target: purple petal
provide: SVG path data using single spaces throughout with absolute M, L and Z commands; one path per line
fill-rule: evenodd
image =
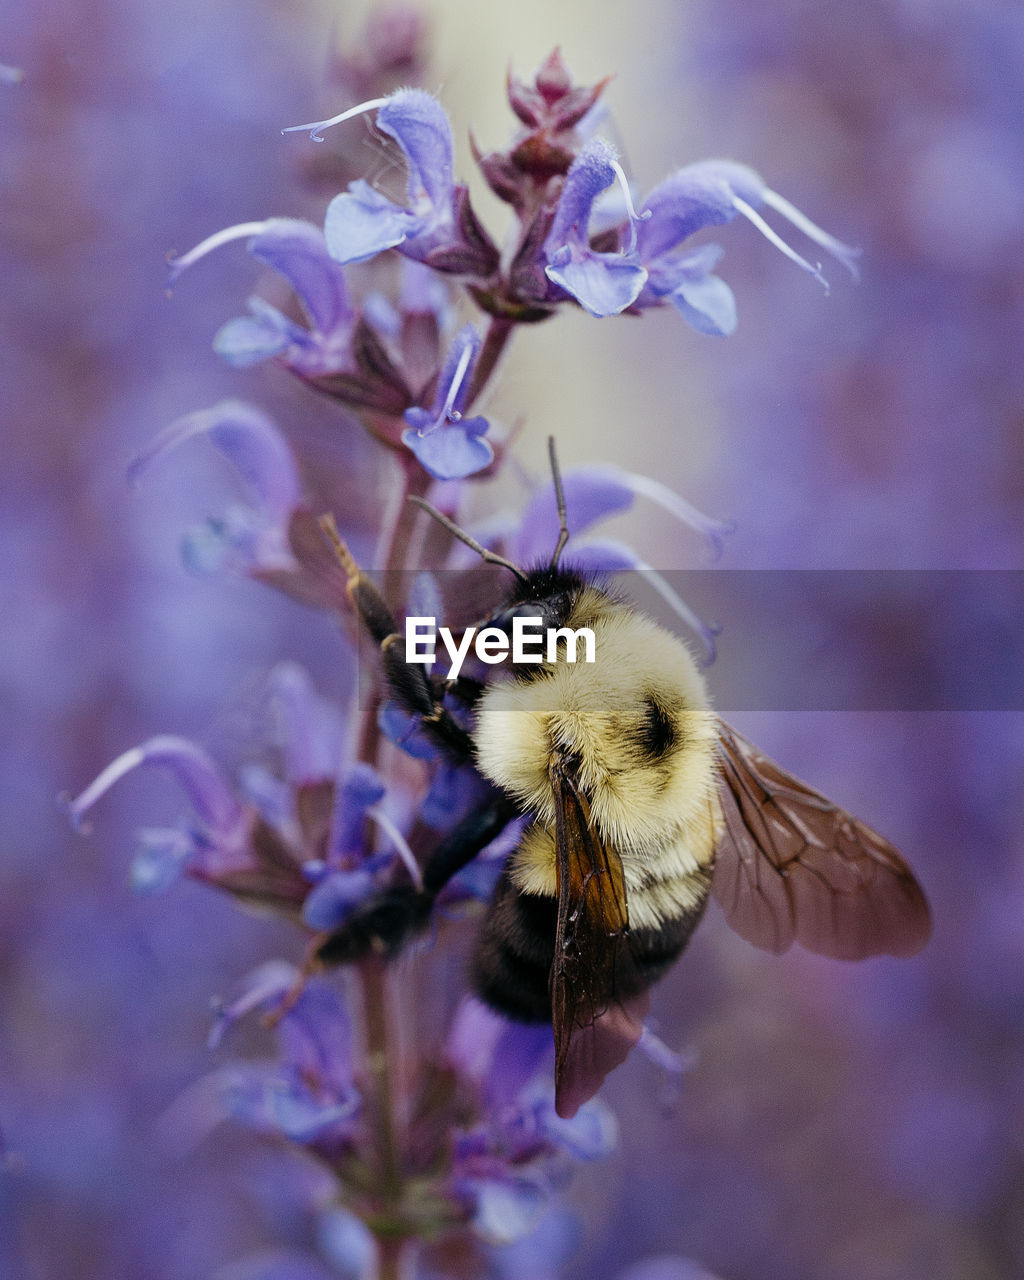
M 437 211 L 450 209 L 454 187 L 452 130 L 447 115 L 435 97 L 419 89 L 403 89 L 391 95 L 376 117 L 377 127 L 396 140 L 404 154 L 409 168 L 408 195 L 414 206 L 426 197 Z
M 568 171 L 544 249 L 549 262 L 562 247 L 571 243 L 585 248 L 588 243 L 588 228 L 592 207 L 598 195 L 616 179 L 615 151 L 604 139 L 594 138 L 584 146 Z
M 461 1075 L 479 1084 L 483 1082 L 492 1064 L 496 1048 L 508 1026 L 507 1020 L 473 997 L 466 997 L 460 1004 L 452 1021 L 446 1048 L 447 1059 Z
M 684 278 L 669 296 L 669 300 L 692 326 L 700 332 L 712 336 L 729 336 L 734 332 L 737 324 L 737 311 L 735 298 L 729 286 L 717 276 L 709 274 L 690 279 Z
M 294 1070 L 298 1077 L 339 1098 L 347 1096 L 353 1086 L 353 1030 L 347 1006 L 337 992 L 323 982 L 311 978 L 303 988 L 298 998 L 277 1025 L 284 1062 Z
M 396 702 L 390 700 L 382 705 L 378 715 L 378 724 L 381 730 L 389 740 L 413 758 L 427 760 L 434 759 L 439 753 L 438 747 L 426 736 L 421 727 L 419 718 L 403 710 Z
M 563 265 L 548 265 L 545 270 L 547 277 L 577 300 L 586 311 L 598 318 L 602 318 L 621 313 L 637 299 L 647 279 L 646 269 L 618 254 L 587 251 Z
M 364 870 L 348 871 L 331 871 L 320 880 L 305 899 L 302 912 L 303 921 L 311 928 L 320 931 L 332 930 L 338 927 L 360 903 L 366 900 L 375 888 L 375 880 L 369 872 Z
M 314 328 L 325 334 L 349 324 L 353 318 L 343 272 L 339 264 L 328 251 L 323 231 L 311 223 L 296 219 L 274 218 L 266 222 L 264 230 L 250 241 L 247 247 L 252 255 L 286 277 L 300 299 Z
M 474 1181 L 472 1185 L 475 1203 L 471 1224 L 473 1231 L 490 1245 L 507 1245 L 513 1243 L 531 1232 L 537 1224 L 546 1201 L 544 1193 L 536 1183 L 524 1179 L 505 1178 Z
M 336 775 L 341 754 L 343 727 L 341 715 L 332 703 L 317 695 L 307 673 L 298 663 L 286 661 L 275 666 L 268 679 L 268 702 L 274 720 L 275 740 L 285 752 L 285 774 L 290 783 L 299 784 L 333 779 Z
M 598 521 L 631 508 L 634 498 L 634 490 L 614 468 L 596 465 L 574 469 L 564 474 L 563 481 L 570 531 L 574 537 Z M 515 544 L 516 559 L 522 563 L 549 559 L 558 537 L 558 517 L 553 483 L 548 483 L 536 491 L 522 514 L 520 531 Z
M 467 997 L 460 1005 L 452 1024 L 445 1055 L 460 1074 L 477 1084 L 490 1108 L 497 1111 L 512 1104 L 524 1088 L 542 1071 L 549 1071 L 553 1058 L 553 1036 L 550 1026 L 536 1026 L 514 1023 L 504 1018 L 473 997 Z
M 299 971 L 292 964 L 279 960 L 270 960 L 249 973 L 243 980 L 238 994 L 227 1004 L 220 1002 L 215 1006 L 216 1020 L 208 1036 L 207 1047 L 212 1050 L 218 1047 L 229 1029 L 250 1012 L 280 1002 L 292 989 L 299 976 Z
M 674 1051 L 659 1038 L 645 1022 L 638 1048 L 656 1065 L 666 1072 L 675 1075 L 682 1075 L 694 1065 L 696 1059 L 692 1053 Z
M 358 1097 L 352 1095 L 339 1102 L 323 1102 L 297 1081 L 287 1078 L 277 1066 L 237 1065 L 224 1071 L 220 1077 L 222 1103 L 230 1115 L 265 1132 L 279 1133 L 300 1143 L 314 1141 L 330 1130 L 347 1130 L 358 1111 Z
M 376 1273 L 376 1248 L 373 1236 L 363 1222 L 352 1213 L 342 1207 L 334 1207 L 321 1214 L 317 1224 L 317 1240 L 321 1250 L 337 1270 L 336 1280 L 370 1280 Z
M 648 220 L 639 224 L 637 231 L 639 256 L 644 263 L 652 263 L 698 230 L 708 226 L 725 225 L 738 215 L 731 191 L 714 166 L 705 162 L 680 169 L 653 189 L 643 207 L 652 214 Z
M 542 1132 L 550 1142 L 575 1160 L 589 1162 L 606 1158 L 617 1148 L 619 1132 L 618 1125 L 612 1112 L 597 1099 L 590 1100 L 570 1119 L 559 1117 L 555 1111 L 549 1085 L 545 1085 L 538 1113 L 538 1119 Z
M 213 350 L 231 366 L 241 368 L 252 366 L 282 353 L 295 341 L 295 335 L 290 331 L 295 327 L 275 308 L 269 307 L 256 314 L 238 317 L 227 322 L 217 332 L 213 341 Z
M 140 847 L 131 865 L 130 878 L 131 887 L 135 892 L 148 895 L 163 892 L 182 876 L 189 861 L 196 854 L 196 843 L 194 837 L 182 830 L 172 829 L 144 829 L 138 833 Z
M 402 312 L 407 315 L 432 315 L 440 327 L 444 327 L 451 308 L 451 297 L 443 279 L 437 272 L 412 258 L 402 258 L 399 301 Z
M 69 803 L 68 810 L 74 824 L 81 830 L 83 816 L 104 793 L 126 774 L 143 765 L 160 767 L 168 770 L 185 791 L 193 808 L 207 829 L 216 835 L 235 834 L 244 819 L 244 812 L 219 768 L 205 751 L 190 741 L 174 736 L 164 735 L 155 737 L 123 754 L 110 764 L 79 796 Z
M 459 412 L 465 407 L 471 383 L 473 369 L 483 341 L 472 324 L 466 324 L 451 342 L 439 375 L 433 405 L 434 417 L 439 416 L 443 413 Z
M 348 191 L 335 196 L 327 208 L 324 230 L 327 245 L 332 258 L 343 264 L 364 262 L 385 250 L 402 244 L 408 236 L 416 234 L 422 225 L 422 218 L 386 198 L 360 179 L 351 184 Z
M 419 817 L 435 830 L 444 830 L 452 827 L 459 816 L 467 812 L 470 805 L 481 797 L 482 791 L 479 776 L 474 770 L 443 760 L 435 772 L 428 790 L 419 807 Z M 473 861 L 479 861 L 480 854 Z
M 297 468 L 289 445 L 275 424 L 259 410 L 241 401 L 232 399 L 182 417 L 160 432 L 148 448 L 135 459 L 129 469 L 129 478 L 134 483 L 156 459 L 194 437 L 208 434 L 215 445 L 234 465 L 254 497 L 269 516 L 284 521 L 301 502 L 301 488 Z
M 402 433 L 402 441 L 411 450 L 428 473 L 438 480 L 461 479 L 480 471 L 489 466 L 494 456 L 492 447 L 481 435 L 490 428 L 487 419 L 478 417 L 424 431 L 411 426 Z M 415 411 L 409 409 L 405 414 L 407 422 Z
M 491 1259 L 500 1280 L 522 1280 L 526 1276 L 532 1280 L 558 1280 L 573 1254 L 579 1246 L 582 1235 L 581 1223 L 575 1215 L 562 1208 L 555 1208 L 544 1215 L 533 1232 L 513 1243 L 493 1249 Z
M 718 183 L 727 188 L 734 197 L 738 197 L 754 207 L 760 207 L 764 200 L 767 189 L 763 180 L 755 170 L 748 166 L 738 162 L 721 159 L 711 159 L 694 163 L 684 168 L 681 173 L 689 174 L 695 180 L 707 183 Z
M 364 838 L 364 826 L 367 810 L 385 796 L 385 786 L 377 771 L 365 763 L 357 762 L 349 767 L 339 782 L 336 795 L 330 846 L 330 859 L 333 865 L 351 858 L 361 860 L 365 857 Z
M 575 567 L 602 573 L 614 573 L 637 569 L 642 562 L 636 551 L 615 539 L 593 539 L 580 544 L 574 543 L 570 551 L 566 552 L 566 560 Z

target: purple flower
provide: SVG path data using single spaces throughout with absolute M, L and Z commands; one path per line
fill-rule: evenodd
M 407 256 L 423 260 L 431 250 L 452 240 L 455 234 L 455 196 L 452 129 L 444 110 L 433 96 L 419 89 L 403 89 L 385 98 L 372 99 L 319 123 L 294 126 L 283 132 L 309 130 L 314 141 L 323 141 L 319 131 L 376 108 L 376 126 L 395 141 L 405 157 L 408 173 L 406 204 L 397 204 L 360 179 L 350 184 L 348 190 L 330 201 L 325 222 L 325 236 L 330 253 L 340 263 L 364 262 L 385 249 L 400 247 Z
M 632 208 L 627 181 L 608 143 L 595 138 L 585 146 L 569 171 L 544 248 L 547 277 L 576 299 L 591 314 L 601 317 L 669 302 L 701 333 L 725 336 L 736 328 L 736 305 L 730 288 L 713 273 L 723 251 L 715 244 L 681 252 L 681 243 L 698 230 L 728 223 L 741 214 L 754 224 L 780 251 L 827 286 L 820 267 L 807 261 L 776 233 L 757 210 L 770 207 L 856 274 L 857 251 L 821 230 L 785 198 L 772 191 L 751 168 L 731 161 L 705 161 L 682 168 L 653 189 L 639 214 Z M 591 247 L 592 215 L 596 198 L 616 179 L 624 192 L 629 229 L 627 246 L 619 252 L 599 252 Z
M 481 1122 L 457 1138 L 452 1179 L 456 1194 L 469 1203 L 473 1229 L 491 1244 L 508 1244 L 533 1231 L 554 1190 L 561 1186 L 572 1163 L 606 1158 L 617 1144 L 617 1128 L 613 1115 L 596 1098 L 585 1103 L 571 1120 L 560 1118 L 555 1111 L 553 1080 L 553 1041 L 550 1027 L 521 1025 L 507 1021 L 471 997 L 461 1004 L 450 1032 L 447 1056 L 460 1075 L 477 1087 L 483 1110 Z
M 635 253 L 636 240 L 633 225 L 636 215 L 629 200 L 628 185 L 612 148 L 603 139 L 595 138 L 586 144 L 573 163 L 567 175 L 544 247 L 547 278 L 572 296 L 593 316 L 604 317 L 621 312 L 636 301 L 647 279 L 647 273 Z M 599 194 L 617 180 L 625 190 L 630 222 L 629 246 L 625 252 L 598 252 L 590 247 L 589 227 L 594 204 Z
M 329 703 L 318 697 L 304 672 L 291 662 L 275 668 L 268 681 L 275 743 L 284 757 L 284 779 L 255 764 L 243 771 L 248 804 L 241 803 L 217 766 L 200 748 L 181 738 L 157 737 L 117 758 L 69 807 L 72 819 L 79 827 L 88 809 L 125 774 L 145 764 L 167 767 L 186 790 L 196 817 L 177 827 L 140 832 L 140 850 L 133 867 L 133 884 L 150 893 L 167 887 L 182 874 L 219 887 L 248 901 L 260 902 L 318 929 L 329 928 L 376 887 L 376 874 L 399 857 L 417 884 L 420 871 L 396 821 L 379 806 L 385 787 L 376 772 L 365 764 L 352 765 L 335 785 L 341 742 L 341 717 Z M 387 839 L 382 851 L 374 853 L 364 844 L 366 820 L 371 818 Z
M 703 622 L 672 588 L 670 583 L 634 549 L 619 540 L 590 538 L 580 540 L 579 535 L 601 521 L 629 509 L 638 495 L 656 503 L 706 539 L 714 555 L 720 555 L 726 537 L 733 532 L 733 524 L 708 517 L 660 481 L 607 464 L 594 464 L 567 472 L 563 478 L 571 535 L 566 561 L 580 567 L 606 573 L 637 570 L 701 639 L 705 666 L 715 659 L 717 626 Z M 539 487 L 520 516 L 501 515 L 474 531 L 486 546 L 501 538 L 505 553 L 518 565 L 547 561 L 558 535 L 558 519 L 553 482 Z
M 274 666 L 267 680 L 267 705 L 271 720 L 271 737 L 283 754 L 285 777 L 288 783 L 298 786 L 334 779 L 341 759 L 343 720 L 335 704 L 317 693 L 307 672 L 297 662 L 285 661 Z
M 297 566 L 289 543 L 289 528 L 292 516 L 301 504 L 301 484 L 290 446 L 274 423 L 258 409 L 239 400 L 225 400 L 209 409 L 197 411 L 180 418 L 161 431 L 129 467 L 129 478 L 134 484 L 155 462 L 183 443 L 204 435 L 227 457 L 243 482 L 249 502 L 231 506 L 224 516 L 189 534 L 182 552 L 189 566 L 204 572 L 226 565 L 241 573 L 293 571 Z
M 420 868 L 399 824 L 383 806 L 385 787 L 380 775 L 369 765 L 357 761 L 344 772 L 337 786 L 325 861 L 307 863 L 303 871 L 316 882 L 303 907 L 303 921 L 314 929 L 325 930 L 337 927 L 355 907 L 377 887 L 379 874 L 390 867 L 395 857 L 400 860 L 413 883 L 419 888 L 422 883 Z M 374 852 L 368 830 L 368 819 L 383 834 L 387 842 L 381 852 Z
M 280 963 L 261 966 L 249 979 L 239 997 L 221 1013 L 213 1043 L 242 1014 L 261 1008 L 283 1011 L 276 1025 L 281 1060 L 273 1062 L 242 1062 L 230 1064 L 218 1073 L 222 1104 L 228 1114 L 270 1135 L 281 1135 L 326 1154 L 345 1147 L 352 1135 L 361 1100 L 353 1082 L 353 1035 L 347 1007 L 335 991 L 324 983 L 309 978 L 295 996 L 296 971 Z
M 308 318 L 309 328 L 297 324 L 265 300 L 255 296 L 249 300 L 250 315 L 231 320 L 220 329 L 214 340 L 214 348 L 228 363 L 242 368 L 275 357 L 299 374 L 313 376 L 349 371 L 354 366 L 351 348 L 356 316 L 350 305 L 342 266 L 329 254 L 323 232 L 311 223 L 291 218 L 274 218 L 261 222 L 245 223 L 222 230 L 171 262 L 171 281 L 215 248 L 238 239 L 248 239 L 247 252 L 288 279 Z
M 420 407 L 409 408 L 403 415 L 408 427 L 402 432 L 402 441 L 415 455 L 421 464 L 434 478 L 439 480 L 460 479 L 480 471 L 490 464 L 494 456 L 491 444 L 482 438 L 490 426 L 485 417 L 463 418 L 462 411 L 468 399 L 474 365 L 481 346 L 481 339 L 472 325 L 466 325 L 454 338 L 440 373 L 433 403 L 429 411 Z
M 186 871 L 206 880 L 245 870 L 249 865 L 248 852 L 251 814 L 240 804 L 222 772 L 202 748 L 182 738 L 167 735 L 155 737 L 127 751 L 108 765 L 86 789 L 68 804 L 68 813 L 77 829 L 85 830 L 84 816 L 115 783 L 139 767 L 148 766 L 166 769 L 186 793 L 197 820 L 186 827 L 143 831 L 140 851 L 133 873 L 133 886 L 143 891 L 162 890 Z
M 648 281 L 636 304 L 640 308 L 668 301 L 699 331 L 715 335 L 729 335 L 736 327 L 735 301 L 727 285 L 712 273 L 722 253 L 720 246 L 708 245 L 686 252 L 676 252 L 684 240 L 705 227 L 724 225 L 741 213 L 785 255 L 828 287 L 819 264 L 812 264 L 788 245 L 756 211 L 767 205 L 844 264 L 855 277 L 858 252 L 819 228 L 782 196 L 769 189 L 753 169 L 729 160 L 702 161 L 679 170 L 654 188 L 643 205 L 649 217 L 638 225 L 637 244 L 639 255 L 648 272 Z

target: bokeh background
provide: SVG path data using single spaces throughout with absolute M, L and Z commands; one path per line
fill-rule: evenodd
M 24 81 L 0 85 L 0 402 L 3 421 L 0 936 L 0 1274 L 17 1279 L 192 1280 L 263 1248 L 309 1244 L 311 1229 L 297 1160 L 226 1126 L 195 1147 L 173 1142 L 175 1105 L 206 1070 L 209 1002 L 269 954 L 297 955 L 297 938 L 188 884 L 159 899 L 133 897 L 126 880 L 135 826 L 173 816 L 179 803 L 163 781 L 139 776 L 108 797 L 87 839 L 71 834 L 56 802 L 126 747 L 160 730 L 198 738 L 229 763 L 243 755 L 262 676 L 281 657 L 304 661 L 325 693 L 345 693 L 333 623 L 243 580 L 190 577 L 177 558 L 181 531 L 225 502 L 229 479 L 196 450 L 131 494 L 123 470 L 134 452 L 171 418 L 236 393 L 274 410 L 313 472 L 358 466 L 367 446 L 276 370 L 236 373 L 217 363 L 209 339 L 255 284 L 251 259 L 228 251 L 201 264 L 166 298 L 164 257 L 225 225 L 278 213 L 318 217 L 327 198 L 305 142 L 279 127 L 332 112 L 331 59 L 374 5 L 285 0 L 2 0 L 0 61 L 23 68 Z M 1024 569 L 1024 266 L 1018 242 L 1024 214 L 1024 14 L 1015 0 L 878 0 L 823 7 L 807 0 L 465 3 L 431 3 L 433 87 L 443 92 L 469 173 L 468 133 L 497 146 L 511 127 L 502 89 L 507 64 L 526 74 L 558 43 L 579 79 L 617 73 L 608 94 L 624 155 L 641 191 L 679 163 L 719 153 L 746 160 L 825 227 L 865 248 L 859 287 L 838 277 L 829 297 L 744 226 L 726 228 L 724 273 L 739 298 L 741 328 L 726 342 L 695 335 L 672 313 L 602 324 L 574 314 L 520 337 L 489 408 L 509 422 L 525 414 L 521 456 L 539 470 L 545 435 L 556 430 L 566 462 L 605 459 L 657 476 L 739 527 L 721 563 L 730 568 Z M 796 953 L 777 959 L 752 951 L 713 914 L 655 1001 L 662 1038 L 694 1055 L 676 1096 L 653 1066 L 635 1057 L 606 1089 L 624 1130 L 618 1155 L 578 1177 L 572 1194 L 587 1231 L 565 1273 L 609 1280 L 641 1256 L 678 1253 L 727 1280 L 1003 1280 L 1024 1273 L 1024 720 L 1019 712 L 944 710 L 931 711 L 737 713 L 736 722 L 785 763 L 885 831 L 907 852 L 933 899 L 936 938 L 917 960 L 844 966 Z M 893 645 L 943 654 L 942 617 L 822 632 L 866 690 Z M 699 563 L 698 550 L 669 522 L 637 511 L 620 526 L 650 561 L 668 569 Z M 373 518 L 366 497 L 351 522 Z

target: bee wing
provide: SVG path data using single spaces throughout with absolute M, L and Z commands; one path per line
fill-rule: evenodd
M 716 853 L 713 891 L 731 927 L 754 945 L 780 954 L 796 941 L 813 952 L 840 959 L 860 959 L 880 953 L 904 957 L 918 953 L 931 935 L 930 913 L 924 894 L 898 851 L 879 834 L 788 773 L 728 725 L 721 721 L 718 760 L 725 830 Z
M 622 1062 L 639 1039 L 650 1000 L 636 971 L 628 943 L 628 915 L 622 863 L 616 850 L 603 839 L 592 820 L 588 798 L 561 763 L 553 762 L 550 773 L 554 794 L 558 910 L 552 980 L 552 1017 L 556 1054 L 556 1112 L 568 1119 L 598 1090 L 606 1075 Z

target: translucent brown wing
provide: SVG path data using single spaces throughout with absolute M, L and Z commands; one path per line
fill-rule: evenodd
M 638 1040 L 649 1001 L 629 950 L 626 892 L 621 861 L 616 850 L 603 840 L 591 818 L 589 802 L 570 768 L 556 757 L 548 770 L 555 797 L 555 828 L 558 912 L 552 978 L 552 1017 L 556 1054 L 556 1112 L 570 1118 L 582 1104 L 596 1093 L 606 1075 L 623 1061 Z
M 879 834 L 788 773 L 728 725 L 721 721 L 719 747 L 720 799 L 726 828 L 716 853 L 713 891 L 732 928 L 755 945 L 780 954 L 795 941 L 814 952 L 835 958 L 855 960 L 878 954 L 907 957 L 921 950 L 931 934 L 930 914 L 923 892 L 897 850 Z

